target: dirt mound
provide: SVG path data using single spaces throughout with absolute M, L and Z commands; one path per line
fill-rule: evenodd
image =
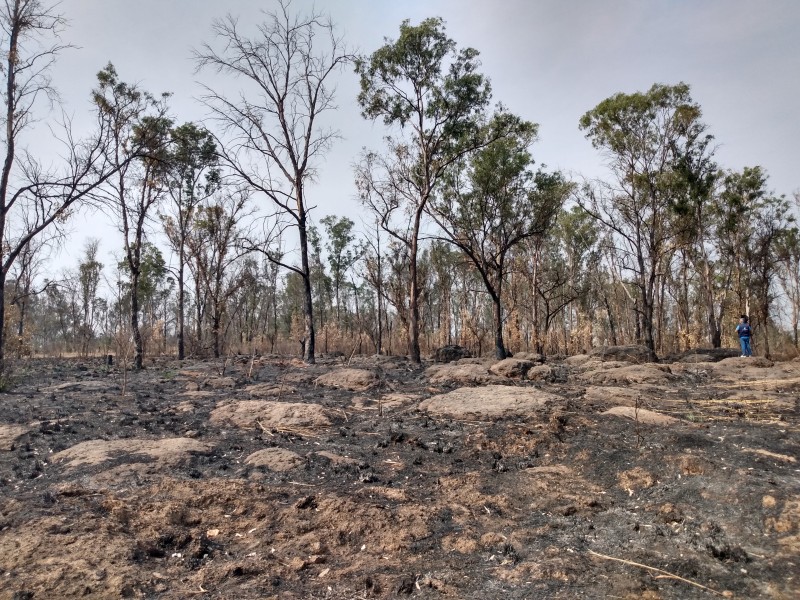
M 252 398 L 261 398 L 278 397 L 291 395 L 296 393 L 296 387 L 289 385 L 285 385 L 277 383 L 260 383 L 244 387 L 242 391 L 249 395 Z
M 419 400 L 421 396 L 420 394 L 411 394 L 396 392 L 392 392 L 384 395 L 362 396 L 357 396 L 353 398 L 352 403 L 353 407 L 358 410 L 372 410 L 381 412 L 386 411 L 391 412 L 413 404 Z
M 118 385 L 112 381 L 104 380 L 81 380 L 79 381 L 73 381 L 65 382 L 49 386 L 41 389 L 42 392 L 47 393 L 82 392 L 106 392 L 120 389 Z
M 637 364 L 655 362 L 657 359 L 654 353 L 645 346 L 637 345 L 623 345 L 621 346 L 609 346 L 596 348 L 591 351 L 590 357 L 604 361 L 619 361 Z
M 590 355 L 584 354 L 577 354 L 579 355 L 568 356 L 564 361 L 565 364 L 571 366 L 581 366 L 591 359 Z
M 708 348 L 706 349 L 693 349 L 680 353 L 671 355 L 664 358 L 664 362 L 678 362 L 685 363 L 708 362 L 718 362 L 728 358 L 739 357 L 741 353 L 739 349 L 725 348 Z
M 445 383 L 458 385 L 471 384 L 479 384 L 500 381 L 501 378 L 489 372 L 488 366 L 484 360 L 476 363 L 471 362 L 465 363 L 453 363 L 437 365 L 433 365 L 425 370 L 425 374 L 431 383 Z
M 542 355 L 538 353 L 528 352 L 518 352 L 513 354 L 513 358 L 530 361 L 534 363 L 543 363 L 545 359 Z
M 602 386 L 590 386 L 586 388 L 584 396 L 587 403 L 598 404 L 609 406 L 621 405 L 626 406 L 635 406 L 638 400 L 640 402 L 646 398 L 652 398 L 652 392 L 636 387 Z
M 298 454 L 289 450 L 282 448 L 268 448 L 251 453 L 245 460 L 245 464 L 257 467 L 264 467 L 272 471 L 276 471 L 283 472 L 291 470 L 299 466 L 305 462 L 304 458 Z
M 497 375 L 510 378 L 522 378 L 534 365 L 533 361 L 515 357 L 502 360 L 492 365 L 489 369 L 490 372 Z
M 437 349 L 432 354 L 432 359 L 437 362 L 446 363 L 452 362 L 461 359 L 472 357 L 472 353 L 465 347 L 457 345 L 448 345 Z
M 354 391 L 365 391 L 377 384 L 379 380 L 378 376 L 374 371 L 362 369 L 346 368 L 337 368 L 319 377 L 315 381 L 316 385 L 339 388 Z
M 553 368 L 548 365 L 540 364 L 534 366 L 527 371 L 526 376 L 527 379 L 533 381 L 545 381 L 551 378 L 553 374 Z
M 212 449 L 212 445 L 187 438 L 171 438 L 156 440 L 134 439 L 104 440 L 89 440 L 52 455 L 51 460 L 57 463 L 62 463 L 69 468 L 73 468 L 83 465 L 96 465 L 123 456 L 140 457 L 153 460 L 165 465 L 177 464 L 186 458 L 189 454 L 207 452 Z
M 644 424 L 657 425 L 669 425 L 680 422 L 679 420 L 664 414 L 641 408 L 637 409 L 630 406 L 616 406 L 603 412 L 604 415 L 611 415 L 624 417 Z
M 726 358 L 716 363 L 716 367 L 720 369 L 729 370 L 731 369 L 736 370 L 746 368 L 768 368 L 774 366 L 773 362 L 763 357 L 750 357 L 746 358 L 740 357 L 736 357 L 732 358 Z
M 16 425 L 0 425 L 0 450 L 8 451 L 13 449 L 15 440 L 29 431 L 31 427 Z
M 471 419 L 498 418 L 510 416 L 528 416 L 537 409 L 564 401 L 561 397 L 535 388 L 493 385 L 476 388 L 460 388 L 448 393 L 434 396 L 420 403 L 420 409 L 434 415 L 442 415 L 456 418 Z
M 273 401 L 247 400 L 234 402 L 218 407 L 211 412 L 210 422 L 216 424 L 229 423 L 237 427 L 244 428 L 318 428 L 326 427 L 331 424 L 324 409 L 317 405 L 302 403 L 293 403 Z
M 594 384 L 641 384 L 645 383 L 652 384 L 666 384 L 672 379 L 672 375 L 668 367 L 661 365 L 630 365 L 625 367 L 607 368 L 599 368 L 589 369 L 580 375 L 581 380 Z

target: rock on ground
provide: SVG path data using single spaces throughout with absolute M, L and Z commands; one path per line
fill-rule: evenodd
M 420 409 L 434 415 L 444 415 L 456 418 L 480 420 L 484 418 L 497 418 L 511 416 L 528 416 L 536 409 L 563 401 L 560 396 L 534 388 L 497 385 L 488 385 L 480 388 L 460 388 L 448 393 L 431 397 L 420 404 Z

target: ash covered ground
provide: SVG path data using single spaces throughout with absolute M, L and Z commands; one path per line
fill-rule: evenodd
M 314 367 L 280 356 L 211 361 L 153 360 L 141 373 L 123 373 L 95 361 L 35 360 L 17 366 L 17 385 L 0 397 L 0 599 L 121 598 L 173 599 L 538 598 L 800 598 L 800 361 L 782 362 L 693 354 L 655 365 L 603 355 L 548 359 L 526 354 L 498 363 L 480 358 L 417 366 L 397 357 L 322 358 Z

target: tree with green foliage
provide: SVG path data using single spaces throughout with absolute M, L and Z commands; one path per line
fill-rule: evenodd
M 168 166 L 168 144 L 172 122 L 166 115 L 166 94 L 157 98 L 133 85 L 121 81 L 113 65 L 109 63 L 98 75 L 98 86 L 92 95 L 100 116 L 111 133 L 111 141 L 105 149 L 106 159 L 114 168 L 116 175 L 113 180 L 109 179 L 101 195 L 101 199 L 117 217 L 124 242 L 125 261 L 131 277 L 130 309 L 131 329 L 135 346 L 134 369 L 142 369 L 143 353 L 143 341 L 139 325 L 140 309 L 140 282 L 146 225 L 166 193 Z
M 629 94 L 619 93 L 606 99 L 581 117 L 580 126 L 594 147 L 600 150 L 606 158 L 612 175 L 612 181 L 586 187 L 581 201 L 582 207 L 612 232 L 622 259 L 622 269 L 629 274 L 638 294 L 635 308 L 644 343 L 655 357 L 656 343 L 654 332 L 659 277 L 665 272 L 675 250 L 679 232 L 671 218 L 684 194 L 686 172 L 681 167 L 683 158 L 695 150 L 701 140 L 707 137 L 705 124 L 701 120 L 701 108 L 691 99 L 689 85 L 680 83 L 673 86 L 655 84 L 648 91 Z
M 231 99 L 222 92 L 209 89 L 204 101 L 228 137 L 225 144 L 220 144 L 220 153 L 224 162 L 240 180 L 256 193 L 263 194 L 276 209 L 276 218 L 288 220 L 298 233 L 300 266 L 281 260 L 279 265 L 301 276 L 304 288 L 304 360 L 309 363 L 315 363 L 315 335 L 311 268 L 309 262 L 309 212 L 311 207 L 306 196 L 306 186 L 316 173 L 316 165 L 338 136 L 337 131 L 323 127 L 322 115 L 335 109 L 332 77 L 350 59 L 332 23 L 316 13 L 301 17 L 290 15 L 288 0 L 280 0 L 278 11 L 269 14 L 268 21 L 258 26 L 258 35 L 252 38 L 246 36 L 235 19 L 229 16 L 214 23 L 214 31 L 223 48 L 218 51 L 206 44 L 196 55 L 198 66 L 243 79 L 252 91 Z M 268 252 L 264 255 L 274 262 L 278 260 L 276 253 Z
M 162 225 L 172 249 L 178 253 L 177 280 L 177 331 L 178 359 L 183 360 L 185 356 L 185 266 L 187 259 L 187 241 L 190 234 L 190 226 L 199 205 L 217 191 L 221 185 L 221 174 L 217 163 L 216 144 L 212 135 L 208 130 L 193 123 L 186 123 L 171 130 L 168 162 L 167 182 L 169 195 L 172 200 L 171 214 L 161 214 Z
M 779 265 L 777 276 L 787 301 L 790 315 L 792 339 L 796 350 L 800 350 L 800 231 L 794 227 L 789 230 L 779 239 L 776 250 L 776 255 Z
M 361 244 L 356 243 L 356 237 L 353 232 L 354 222 L 348 218 L 329 215 L 321 220 L 327 240 L 325 246 L 331 271 L 331 277 L 336 305 L 336 316 L 337 324 L 341 326 L 341 289 L 346 283 L 346 277 L 348 272 L 363 255 L 364 250 Z
M 770 343 L 771 308 L 775 299 L 775 282 L 780 270 L 782 248 L 796 229 L 796 219 L 791 210 L 791 205 L 785 197 L 772 195 L 767 188 L 767 175 L 761 167 L 746 167 L 740 172 L 728 172 L 724 178 L 721 199 L 727 209 L 721 230 L 724 254 L 732 264 L 733 276 L 733 285 L 739 305 L 739 311 L 749 314 L 765 356 L 770 357 L 771 352 Z
M 442 18 L 429 18 L 414 26 L 407 20 L 400 25 L 400 35 L 371 54 L 356 61 L 356 70 L 360 77 L 361 89 L 358 99 L 364 118 L 381 119 L 386 126 L 395 128 L 397 136 L 386 137 L 388 148 L 386 155 L 366 153 L 357 167 L 356 177 L 362 201 L 376 213 L 384 230 L 398 242 L 407 247 L 409 259 L 408 292 L 408 351 L 412 361 L 420 363 L 419 323 L 420 278 L 417 272 L 421 230 L 426 207 L 441 186 L 447 170 L 461 158 L 491 142 L 490 138 L 481 135 L 481 118 L 492 97 L 489 82 L 479 71 L 478 51 L 472 48 L 457 49 L 455 41 L 447 37 Z M 397 222 L 403 213 L 408 217 L 404 223 Z M 498 137 L 504 137 L 505 131 L 498 131 Z
M 90 345 L 95 335 L 95 329 L 98 301 L 98 295 L 103 266 L 97 259 L 99 240 L 90 238 L 85 244 L 83 257 L 78 266 L 78 272 L 79 294 L 81 310 L 81 321 L 79 331 L 81 343 L 80 351 L 82 356 L 88 356 Z
M 487 125 L 485 135 L 494 140 L 452 168 L 447 178 L 442 193 L 430 203 L 430 213 L 444 233 L 444 239 L 461 250 L 478 271 L 494 308 L 494 333 L 496 358 L 504 360 L 508 355 L 503 338 L 503 287 L 508 275 L 509 265 L 507 259 L 510 251 L 525 240 L 537 235 L 542 236 L 554 226 L 558 214 L 572 186 L 558 173 L 549 174 L 541 170 L 535 173 L 531 169 L 533 161 L 529 148 L 536 138 L 537 125 L 500 111 Z
M 208 304 L 213 356 L 219 358 L 222 352 L 229 301 L 246 281 L 242 275 L 243 264 L 239 260 L 245 253 L 242 249 L 241 239 L 243 234 L 241 227 L 242 220 L 249 214 L 249 195 L 242 191 L 232 194 L 227 194 L 215 202 L 199 208 L 194 215 L 187 243 L 188 249 L 195 260 L 200 280 L 208 300 Z

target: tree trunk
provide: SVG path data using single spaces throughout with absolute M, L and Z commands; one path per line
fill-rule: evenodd
M 181 244 L 180 255 L 180 260 L 178 272 L 178 330 L 177 334 L 178 340 L 178 360 L 184 360 L 185 356 L 184 327 L 185 321 L 185 308 L 184 271 L 184 261 L 185 259 L 183 247 Z
M 315 335 L 313 319 L 313 300 L 308 253 L 308 243 L 305 214 L 300 215 L 299 226 L 302 277 L 304 292 L 304 339 L 303 358 L 306 363 L 311 364 L 315 364 Z M 301 196 L 298 200 L 298 205 L 303 202 Z
M 131 324 L 135 347 L 134 366 L 134 370 L 141 370 L 143 365 L 143 342 L 139 326 L 139 304 L 138 291 L 139 273 L 135 271 L 132 275 L 131 288 Z
M 533 257 L 533 270 L 531 276 L 532 317 L 533 343 L 535 352 L 543 355 L 543 344 L 540 338 L 540 331 L 539 304 L 537 296 L 538 288 L 539 260 L 540 256 L 538 245 L 535 249 Z
M 220 325 L 221 317 L 217 308 L 215 307 L 213 314 L 212 321 L 213 348 L 214 358 L 216 359 L 220 358 L 221 353 L 220 340 Z
M 6 274 L 4 269 L 0 268 L 0 377 L 4 375 L 6 370 L 5 357 L 5 288 Z
M 655 349 L 654 325 L 653 324 L 654 314 L 653 316 L 654 309 L 652 303 L 648 303 L 642 308 L 644 308 L 642 316 L 644 333 L 644 344 L 651 352 L 654 356 L 656 354 Z
M 410 280 L 409 285 L 409 311 L 408 334 L 408 351 L 410 359 L 414 364 L 421 364 L 421 354 L 419 342 L 419 305 L 418 307 L 419 294 L 417 266 L 417 254 L 418 244 L 417 235 L 414 235 L 411 246 L 409 276 Z
M 502 306 L 501 305 L 500 296 L 496 294 L 492 294 L 492 299 L 494 310 L 495 340 L 495 347 L 496 357 L 499 361 L 509 357 L 504 345 L 503 334 Z
M 20 300 L 18 304 L 19 310 L 20 311 L 17 329 L 17 334 L 21 339 L 24 333 L 24 329 L 26 314 L 26 310 L 27 302 L 24 300 Z
M 768 298 L 764 300 L 762 309 L 763 313 L 763 335 L 762 333 L 763 341 L 764 355 L 766 359 L 771 359 L 771 352 L 769 336 L 769 313 L 770 303 Z

